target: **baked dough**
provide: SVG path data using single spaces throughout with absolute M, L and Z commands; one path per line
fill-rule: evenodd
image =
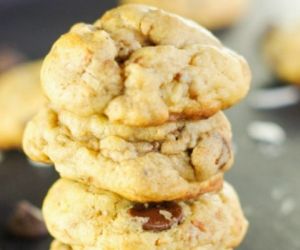
M 66 249 L 81 250 L 110 250 L 114 249 L 123 250 L 181 250 L 185 249 L 194 250 L 227 250 L 232 249 L 239 245 L 245 234 L 248 224 L 243 214 L 235 190 L 226 182 L 222 191 L 218 194 L 206 194 L 195 200 L 178 202 L 172 205 L 179 207 L 181 216 L 180 222 L 173 224 L 171 228 L 159 231 L 145 230 L 142 226 L 147 223 L 159 224 L 163 223 L 153 216 L 155 211 L 150 214 L 144 211 L 146 217 L 132 217 L 131 209 L 135 204 L 116 195 L 67 180 L 61 179 L 51 188 L 44 202 L 43 211 L 48 228 L 53 236 L 59 241 L 73 247 L 59 246 L 57 242 L 50 250 Z M 172 210 L 162 205 L 157 212 L 169 220 L 176 219 Z
M 114 192 L 130 200 L 142 202 L 153 201 L 160 201 L 190 198 L 211 191 L 220 189 L 223 179 L 223 173 L 231 167 L 233 160 L 233 155 L 231 143 L 231 130 L 230 125 L 225 115 L 221 112 L 205 120 L 193 121 L 184 121 L 170 122 L 159 126 L 139 128 L 110 123 L 105 117 L 97 115 L 89 117 L 79 117 L 69 112 L 62 112 L 58 113 L 46 107 L 28 124 L 24 136 L 24 150 L 31 159 L 46 163 L 53 163 L 61 176 L 82 182 L 96 187 Z
M 42 70 L 42 82 L 45 93 L 50 100 L 54 109 L 59 110 L 65 110 L 81 116 L 90 116 L 96 114 L 101 114 L 107 116 L 110 122 L 120 123 L 133 126 L 144 126 L 159 125 L 169 121 L 184 119 L 200 119 L 209 117 L 221 110 L 228 108 L 236 103 L 244 97 L 248 91 L 251 77 L 248 65 L 242 57 L 226 48 L 209 32 L 193 22 L 157 9 L 139 5 L 125 5 L 108 12 L 93 25 L 80 23 L 76 25 L 56 42 L 45 60 Z

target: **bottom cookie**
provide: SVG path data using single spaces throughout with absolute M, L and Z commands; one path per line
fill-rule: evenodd
M 74 248 L 68 245 L 66 245 L 56 240 L 55 240 L 51 243 L 50 250 L 82 250 L 87 248 L 81 247 L 74 247 Z M 196 249 L 201 250 L 205 250 L 216 249 L 214 248 L 204 248 L 200 247 Z M 231 248 L 224 249 L 222 248 L 217 250 L 234 250 Z M 111 248 L 110 248 L 112 250 L 116 250 Z
M 230 185 L 225 183 L 221 192 L 217 194 L 206 194 L 195 200 L 189 201 L 137 204 L 124 199 L 110 192 L 99 190 L 68 180 L 60 179 L 50 190 L 45 200 L 43 210 L 46 223 L 51 234 L 63 244 L 56 242 L 52 245 L 51 250 L 110 250 L 114 249 L 123 250 L 180 250 L 184 249 L 195 250 L 229 250 L 238 246 L 244 237 L 248 224 L 242 212 L 236 193 Z
M 55 240 L 51 243 L 50 248 L 50 250 L 72 250 L 72 247 L 71 247 L 60 242 L 56 240 Z

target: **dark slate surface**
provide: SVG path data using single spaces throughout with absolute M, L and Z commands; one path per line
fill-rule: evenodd
M 252 109 L 247 100 L 240 105 L 227 112 L 232 123 L 234 134 L 234 140 L 237 153 L 235 166 L 226 177 L 235 186 L 239 193 L 244 208 L 250 223 L 250 228 L 246 239 L 239 250 L 293 250 L 300 249 L 300 197 L 298 193 L 300 186 L 299 178 L 300 142 L 300 104 L 280 109 L 263 111 Z M 93 21 L 106 9 L 115 5 L 115 1 L 83 0 L 64 0 L 40 1 L 32 0 L 17 6 L 7 5 L 0 9 L 0 44 L 7 44 L 20 50 L 31 58 L 38 58 L 46 54 L 53 42 L 74 23 L 80 21 Z M 19 240 L 8 236 L 4 231 L 5 221 L 15 203 L 20 200 L 27 199 L 36 205 L 40 206 L 48 188 L 57 177 L 52 168 L 39 168 L 31 166 L 21 152 L 9 152 L 4 155 L 4 160 L 0 164 L 0 250 L 42 250 L 47 249 L 51 238 L 46 238 L 36 241 Z M 228 46 L 243 54 L 250 63 L 254 73 L 253 90 L 274 83 L 261 59 L 260 52 L 261 37 L 266 28 L 273 22 L 277 22 L 282 19 L 289 19 L 298 14 L 300 20 L 300 0 L 253 0 L 248 15 L 237 26 L 216 33 Z M 274 151 L 267 151 L 248 136 L 247 129 L 253 121 L 266 121 L 276 123 L 284 129 L 287 135 L 286 141 Z

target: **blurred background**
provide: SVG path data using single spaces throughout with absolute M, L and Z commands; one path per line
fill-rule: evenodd
M 276 24 L 299 22 L 300 33 L 300 0 L 250 0 L 247 10 L 237 22 L 228 27 L 213 31 L 226 45 L 243 55 L 249 61 L 253 74 L 252 89 L 247 100 L 226 112 L 232 124 L 234 136 L 234 145 L 236 153 L 235 167 L 225 176 L 238 190 L 245 213 L 250 222 L 250 227 L 246 239 L 239 250 L 293 250 L 300 249 L 300 197 L 298 191 L 300 187 L 300 107 L 299 103 L 300 97 L 299 88 L 277 79 L 263 59 L 262 44 L 266 33 Z M 26 61 L 40 59 L 46 55 L 54 41 L 62 34 L 68 31 L 69 27 L 76 22 L 93 22 L 106 10 L 118 4 L 114 0 L 100 0 L 0 0 L 0 75 L 12 66 Z M 36 237 L 29 239 L 20 238 L 7 233 L 7 222 L 19 201 L 26 200 L 38 207 L 41 207 L 43 198 L 57 175 L 52 167 L 34 164 L 28 160 L 17 146 L 0 150 L 0 250 L 22 249 L 29 250 L 49 249 L 50 236 Z M 1 102 L 8 102 L 19 91 L 18 87 L 11 97 L 1 93 L 1 79 L 0 81 L 0 122 L 7 113 Z M 15 109 L 22 109 L 20 104 Z

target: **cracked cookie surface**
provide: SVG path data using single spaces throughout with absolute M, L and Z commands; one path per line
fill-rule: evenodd
M 40 72 L 42 61 L 35 61 L 37 62 L 26 63 L 15 67 L 0 75 L 0 111 L 1 115 L 0 128 L 0 149 L 11 149 L 20 148 L 22 144 L 22 138 L 26 123 L 30 120 L 44 103 L 44 99 L 40 85 Z
M 111 123 L 105 117 L 97 115 L 86 117 L 80 117 L 69 112 L 63 112 L 57 113 L 49 108 L 45 108 L 27 126 L 24 137 L 24 150 L 31 159 L 47 163 L 53 162 L 61 176 L 82 182 L 100 188 L 114 192 L 130 200 L 143 202 L 150 201 L 159 201 L 190 198 L 208 192 L 219 190 L 222 185 L 223 173 L 231 167 L 233 160 L 233 155 L 231 143 L 231 130 L 230 125 L 225 115 L 221 112 L 205 120 L 195 121 L 184 121 L 170 122 L 163 125 L 143 128 Z
M 154 6 L 177 14 L 194 20 L 198 22 L 209 29 L 219 29 L 227 27 L 235 23 L 242 17 L 246 10 L 248 6 L 248 0 L 175 0 L 171 1 L 167 0 L 120 0 L 120 3 L 125 4 L 129 4 L 133 3 L 138 4 L 144 4 Z
M 244 97 L 248 91 L 251 77 L 248 65 L 242 57 L 224 47 L 212 34 L 193 22 L 157 9 L 139 5 L 125 5 L 108 12 L 92 25 L 80 23 L 76 25 L 56 42 L 44 62 L 42 72 L 42 82 L 44 90 L 55 110 L 65 110 L 83 116 L 90 116 L 96 114 L 105 115 L 110 121 L 133 126 L 144 126 L 159 125 L 169 121 L 184 119 L 199 119 L 206 118 L 233 105 Z
M 240 243 L 247 229 L 247 224 L 240 207 L 237 195 L 231 186 L 225 183 L 221 192 L 217 194 L 206 194 L 195 200 L 178 202 L 176 206 L 180 208 L 182 215 L 181 223 L 174 223 L 172 227 L 161 231 L 144 230 L 142 225 L 148 221 L 149 217 L 133 217 L 129 212 L 135 204 L 114 194 L 96 189 L 68 180 L 60 179 L 50 190 L 45 200 L 43 210 L 47 225 L 52 235 L 58 240 L 66 245 L 55 243 L 51 250 L 63 249 L 86 250 L 107 250 L 111 249 L 130 250 L 180 250 L 184 249 L 199 250 L 208 250 L 233 249 Z M 159 213 L 167 219 L 170 217 L 168 208 L 160 208 Z M 149 216 L 149 212 L 144 215 Z

